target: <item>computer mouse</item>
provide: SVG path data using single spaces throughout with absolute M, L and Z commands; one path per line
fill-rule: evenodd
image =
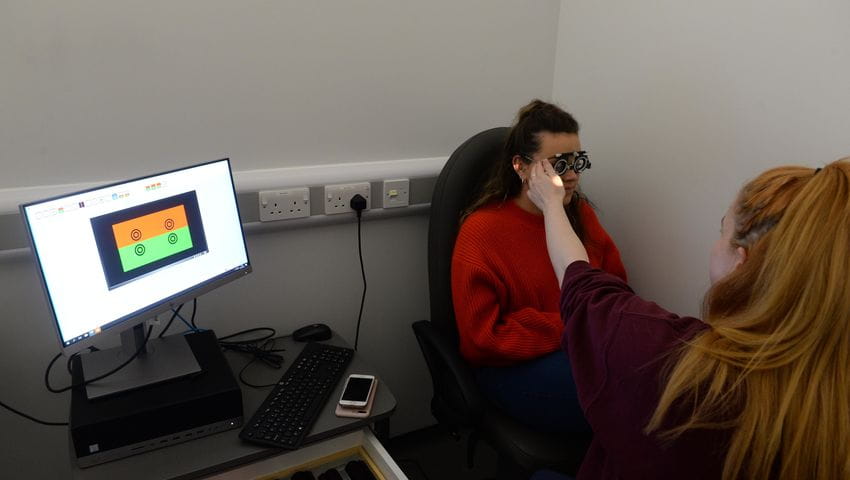
M 331 328 L 324 324 L 318 323 L 298 328 L 292 333 L 293 340 L 301 342 L 314 341 L 321 341 L 330 339 L 332 335 Z

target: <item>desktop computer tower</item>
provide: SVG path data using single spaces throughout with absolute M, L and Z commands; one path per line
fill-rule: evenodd
M 72 392 L 70 420 L 70 433 L 77 464 L 81 467 L 87 467 L 239 427 L 244 423 L 241 390 L 211 330 L 184 335 L 201 368 L 199 373 L 94 400 L 88 398 L 84 387 L 75 387 Z M 81 361 L 78 357 L 73 360 L 73 380 L 75 384 L 82 383 Z

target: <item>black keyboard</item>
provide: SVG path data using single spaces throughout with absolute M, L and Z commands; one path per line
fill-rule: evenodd
M 296 359 L 289 367 L 247 424 L 238 435 L 246 441 L 287 449 L 299 448 L 343 374 L 354 353 L 353 349 L 318 343 L 308 343 Z

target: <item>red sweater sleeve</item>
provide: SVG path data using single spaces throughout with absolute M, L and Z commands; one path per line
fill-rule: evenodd
M 582 223 L 586 230 L 586 237 L 585 246 L 588 253 L 590 264 L 620 278 L 625 282 L 628 282 L 626 271 L 621 258 L 620 253 L 613 240 L 601 224 L 595 212 L 588 202 L 582 202 L 581 207 L 581 213 Z
M 559 347 L 563 324 L 558 312 L 542 312 L 529 306 L 513 311 L 506 311 L 505 299 L 510 297 L 512 286 L 487 269 L 464 260 L 456 260 L 452 267 L 452 292 L 455 299 L 455 312 L 459 334 L 461 354 L 472 364 L 495 366 L 508 365 L 556 351 Z

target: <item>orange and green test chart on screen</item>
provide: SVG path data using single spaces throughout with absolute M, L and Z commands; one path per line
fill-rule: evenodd
M 112 229 L 118 251 L 122 269 L 126 272 L 149 264 L 177 253 L 190 249 L 193 245 L 184 205 L 173 207 L 131 219 L 112 225 Z

